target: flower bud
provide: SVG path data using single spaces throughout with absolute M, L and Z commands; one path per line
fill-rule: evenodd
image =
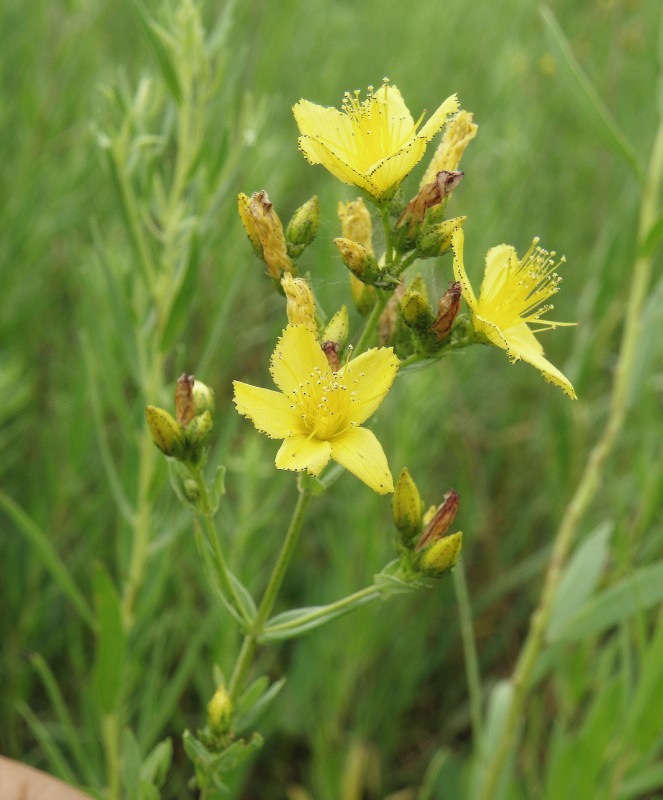
M 436 257 L 443 254 L 449 250 L 451 246 L 451 239 L 453 232 L 464 224 L 467 218 L 466 216 L 462 216 L 442 221 L 429 227 L 425 226 L 416 241 L 416 249 L 417 255 L 421 258 Z
M 453 171 L 457 169 L 465 149 L 476 135 L 478 127 L 473 121 L 473 115 L 466 111 L 460 111 L 457 115 L 448 125 L 444 135 L 421 181 L 422 187 L 434 179 L 435 175 L 442 170 Z
M 401 312 L 404 322 L 411 328 L 422 334 L 428 334 L 434 321 L 433 313 L 424 294 L 416 289 L 409 288 L 405 293 L 401 302 Z
M 443 502 L 434 512 L 430 520 L 426 520 L 426 524 L 416 545 L 416 550 L 419 551 L 430 546 L 432 543 L 437 541 L 445 535 L 454 519 L 458 510 L 459 504 L 459 495 L 453 490 L 451 490 L 444 495 Z
M 207 706 L 207 723 L 212 734 L 216 736 L 221 736 L 229 732 L 233 714 L 233 703 L 227 690 L 224 686 L 220 686 L 216 691 Z
M 448 289 L 442 296 L 439 303 L 437 317 L 432 327 L 435 336 L 438 343 L 444 341 L 448 336 L 454 321 L 459 311 L 462 293 L 462 290 L 460 282 L 451 281 Z
M 300 256 L 305 248 L 314 240 L 318 230 L 319 218 L 319 202 L 317 196 L 313 196 L 294 213 L 286 229 L 286 235 L 288 254 L 295 258 Z
M 253 194 L 250 198 L 243 194 L 239 194 L 238 205 L 239 213 L 243 224 L 255 251 L 266 263 L 270 276 L 279 282 L 284 273 L 296 274 L 295 266 L 288 254 L 282 224 L 269 199 L 267 194 L 264 190 Z
M 404 281 L 401 281 L 399 285 L 389 299 L 380 317 L 378 324 L 378 340 L 380 345 L 384 346 L 391 342 L 393 337 L 397 330 L 399 319 L 399 314 L 400 304 L 406 292 Z
M 452 568 L 457 562 L 462 546 L 462 532 L 458 532 L 442 538 L 434 542 L 426 551 L 423 555 L 419 567 L 422 573 L 431 577 L 439 577 Z
M 372 284 L 381 272 L 376 258 L 362 245 L 350 239 L 339 237 L 333 240 L 341 255 L 343 262 L 358 279 L 365 283 Z
M 395 236 L 396 244 L 400 250 L 404 251 L 413 247 L 421 231 L 425 221 L 430 222 L 439 222 L 444 212 L 444 201 L 451 194 L 463 177 L 463 172 L 451 172 L 443 170 L 437 173 L 431 181 L 422 186 L 419 192 L 408 204 L 395 225 Z M 434 216 L 431 212 L 435 212 Z
M 185 435 L 187 443 L 193 452 L 195 461 L 199 459 L 201 445 L 205 443 L 213 427 L 212 413 L 208 410 L 194 417 L 191 422 L 185 430 Z
M 193 375 L 187 375 L 183 373 L 180 377 L 177 382 L 175 394 L 175 405 L 177 420 L 182 427 L 186 427 L 195 415 L 195 402 L 193 396 L 193 388 L 195 380 Z
M 208 411 L 213 414 L 215 405 L 214 391 L 204 383 L 198 380 L 194 380 L 192 391 L 194 406 L 196 416 Z
M 324 343 L 328 341 L 343 346 L 347 339 L 349 331 L 349 320 L 347 308 L 344 304 L 332 317 L 326 326 L 322 334 L 321 339 Z
M 340 359 L 339 357 L 340 347 L 338 343 L 331 341 L 324 341 L 321 346 L 329 365 L 333 372 L 337 372 L 340 368 Z
M 404 468 L 399 476 L 392 499 L 392 513 L 395 525 L 399 532 L 404 545 L 408 546 L 419 533 L 421 529 L 422 509 L 422 504 L 418 489 L 408 470 Z
M 166 411 L 155 406 L 147 406 L 145 411 L 147 423 L 153 442 L 166 456 L 178 458 L 183 454 L 186 446 L 186 439 L 181 425 Z
M 293 278 L 290 274 L 285 274 L 280 282 L 285 294 L 287 303 L 286 311 L 289 323 L 295 325 L 303 325 L 317 337 L 318 332 L 315 317 L 315 304 L 310 284 L 303 278 Z
M 362 198 L 358 198 L 357 200 L 338 204 L 338 215 L 341 221 L 343 238 L 349 239 L 361 245 L 372 255 L 374 255 L 372 243 L 372 219 L 369 211 Z

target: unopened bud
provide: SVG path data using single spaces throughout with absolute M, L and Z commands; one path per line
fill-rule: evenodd
M 285 274 L 280 282 L 285 294 L 287 303 L 286 311 L 289 323 L 295 325 L 303 325 L 317 337 L 318 332 L 315 317 L 315 303 L 310 285 L 304 278 L 293 278 L 290 274 Z
M 422 187 L 431 181 L 437 173 L 443 170 L 452 171 L 457 169 L 465 149 L 476 135 L 478 127 L 473 121 L 473 115 L 466 111 L 460 111 L 457 115 L 448 125 L 441 141 L 421 181 Z
M 425 220 L 428 224 L 438 222 L 443 214 L 444 210 L 444 202 L 460 182 L 463 176 L 462 172 L 452 172 L 444 170 L 437 173 L 431 181 L 423 185 L 418 194 L 412 198 L 396 223 L 395 230 L 396 243 L 400 250 L 410 249 L 415 243 L 421 231 Z
M 376 258 L 362 245 L 350 239 L 340 237 L 333 240 L 337 247 L 344 263 L 356 277 L 364 283 L 373 284 L 380 274 L 380 269 Z
M 322 349 L 327 359 L 329 365 L 333 372 L 337 372 L 340 368 L 340 359 L 339 357 L 340 347 L 338 343 L 331 341 L 323 341 L 322 345 Z
M 462 290 L 460 282 L 451 281 L 448 290 L 442 295 L 439 304 L 437 317 L 432 327 L 432 329 L 438 342 L 444 341 L 449 335 L 451 328 L 460 308 Z
M 187 442 L 196 455 L 199 455 L 195 451 L 200 449 L 200 446 L 205 443 L 213 427 L 212 413 L 208 410 L 203 413 L 194 417 L 191 422 L 185 430 L 185 436 Z
M 211 732 L 215 735 L 219 736 L 229 732 L 233 714 L 233 704 L 229 693 L 225 687 L 221 686 L 216 691 L 207 706 L 207 723 Z
M 295 274 L 295 267 L 288 253 L 282 224 L 269 199 L 267 194 L 264 190 L 253 194 L 250 198 L 243 194 L 239 194 L 238 208 L 243 224 L 256 253 L 263 259 L 267 266 L 270 276 L 279 282 L 284 273 Z
M 345 345 L 349 331 L 349 318 L 347 308 L 344 304 L 330 319 L 323 332 L 321 338 L 323 342 L 328 341 L 333 342 L 341 346 Z
M 389 344 L 397 329 L 399 317 L 400 304 L 405 294 L 405 285 L 402 280 L 399 285 L 389 299 L 380 317 L 378 324 L 378 342 L 382 346 Z
M 455 566 L 461 551 L 462 545 L 462 532 L 458 532 L 451 535 L 446 536 L 433 543 L 427 551 L 422 556 L 419 566 L 421 572 L 431 577 L 439 577 Z
M 148 426 L 153 441 L 158 448 L 167 456 L 176 458 L 182 455 L 186 446 L 186 439 L 181 425 L 166 411 L 155 406 L 147 406 L 145 412 Z
M 314 240 L 318 230 L 319 218 L 319 203 L 318 196 L 314 196 L 294 212 L 286 230 L 286 236 L 288 252 L 292 257 L 297 258 L 310 243 Z
M 423 334 L 425 334 L 429 332 L 434 321 L 434 316 L 426 297 L 419 291 L 415 289 L 409 288 L 405 293 L 401 302 L 401 312 L 404 322 L 411 328 Z
M 434 542 L 440 539 L 445 535 L 452 523 L 458 510 L 459 504 L 459 495 L 453 490 L 451 490 L 444 495 L 443 502 L 434 513 L 431 519 L 427 522 L 417 543 L 416 550 L 419 551 L 430 546 Z
M 341 221 L 342 227 L 342 236 L 355 242 L 361 245 L 372 255 L 374 255 L 372 240 L 372 219 L 369 211 L 362 198 L 345 203 L 339 203 L 338 208 L 338 215 Z
M 419 533 L 421 529 L 422 509 L 422 504 L 418 489 L 408 470 L 404 468 L 399 476 L 392 499 L 392 513 L 395 524 L 401 536 L 403 542 L 407 547 Z
M 195 380 L 193 375 L 182 374 L 177 382 L 175 394 L 175 405 L 177 420 L 182 427 L 186 427 L 196 414 L 193 390 Z
M 213 413 L 215 405 L 214 391 L 202 381 L 195 380 L 193 386 L 192 391 L 195 410 L 195 415 L 200 415 L 207 411 Z
M 466 216 L 460 216 L 437 223 L 430 227 L 426 226 L 423 231 L 419 236 L 416 243 L 416 251 L 418 256 L 422 258 L 436 257 L 445 253 L 451 248 L 453 232 L 464 224 L 467 218 Z

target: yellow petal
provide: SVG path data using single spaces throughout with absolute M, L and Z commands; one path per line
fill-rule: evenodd
M 295 409 L 285 395 L 275 391 L 254 386 L 234 380 L 234 401 L 238 412 L 251 420 L 257 429 L 272 438 L 283 438 L 292 436 L 297 433 L 303 433 L 305 429 L 299 411 Z
M 313 475 L 317 476 L 327 464 L 331 457 L 332 447 L 330 442 L 308 437 L 304 435 L 297 435 L 290 438 L 285 439 L 277 454 L 275 463 L 277 468 L 298 471 L 306 471 Z
M 372 415 L 381 403 L 393 383 L 399 367 L 399 360 L 391 348 L 374 348 L 367 351 L 348 363 L 341 371 L 339 376 L 351 394 L 352 403 L 348 416 L 349 421 L 358 425 L 362 423 Z
M 454 254 L 453 265 L 453 269 L 455 280 L 461 283 L 463 298 L 472 311 L 476 308 L 477 300 L 465 270 L 464 261 L 464 232 L 461 226 L 452 233 L 451 239 Z
M 455 94 L 446 99 L 438 108 L 420 130 L 418 136 L 424 138 L 426 142 L 429 142 L 443 126 L 450 115 L 456 113 L 460 108 L 457 97 Z
M 312 146 L 311 158 L 317 158 L 314 145 L 322 138 L 329 147 L 334 148 L 343 142 L 351 141 L 352 125 L 349 116 L 335 108 L 318 105 L 303 99 L 293 106 L 293 111 L 296 122 L 301 134 L 308 139 L 307 146 Z M 310 163 L 321 163 L 320 158 Z M 321 132 L 325 133 L 325 137 L 321 137 Z M 305 153 L 310 160 L 309 155 Z
M 508 353 L 512 358 L 521 359 L 538 369 L 546 380 L 561 388 L 571 399 L 576 399 L 576 394 L 571 383 L 566 376 L 546 359 L 543 354 L 543 347 L 525 323 L 505 332 L 505 336 L 508 342 Z
M 330 173 L 343 182 L 364 189 L 372 196 L 377 197 L 380 193 L 380 188 L 374 184 L 370 178 L 350 165 L 347 160 L 352 157 L 343 152 L 339 153 L 331 147 L 317 139 L 307 136 L 299 136 L 299 147 L 311 164 L 322 164 Z
M 393 481 L 384 452 L 381 445 L 371 430 L 360 427 L 351 427 L 331 441 L 331 456 L 334 460 L 361 480 L 379 494 L 385 494 L 393 492 Z
M 277 387 L 287 396 L 301 388 L 300 384 L 310 379 L 316 370 L 324 372 L 329 371 L 329 366 L 325 355 L 312 332 L 302 325 L 288 325 L 280 338 L 272 355 L 270 365 L 270 372 Z
M 514 268 L 518 266 L 519 262 L 518 254 L 513 246 L 502 244 L 493 247 L 488 250 L 485 261 L 485 271 L 480 293 L 480 298 L 491 296 L 505 279 L 505 272 L 511 263 Z
M 386 106 L 386 111 L 390 121 L 390 128 L 398 132 L 403 138 L 412 136 L 415 132 L 415 124 L 410 112 L 404 101 L 400 92 L 396 86 L 385 83 L 374 93 L 374 97 Z
M 392 188 L 396 187 L 412 170 L 425 154 L 427 141 L 421 137 L 417 137 L 408 141 L 398 150 L 380 161 L 367 172 L 367 178 L 379 191 L 378 197 L 386 193 Z

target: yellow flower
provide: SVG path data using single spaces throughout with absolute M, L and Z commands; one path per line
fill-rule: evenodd
M 360 187 L 377 200 L 388 198 L 424 155 L 428 143 L 442 127 L 449 116 L 458 110 L 459 105 L 455 94 L 446 99 L 423 126 L 418 130 L 424 114 L 415 123 L 396 86 L 386 82 L 376 91 L 369 87 L 366 99 L 362 101 L 358 92 L 345 94 L 341 110 L 314 104 L 302 99 L 292 108 L 300 131 L 299 146 L 310 164 L 321 164 L 342 182 Z
M 288 325 L 279 340 L 271 359 L 270 371 L 279 392 L 234 381 L 234 400 L 238 412 L 251 420 L 257 429 L 272 438 L 284 440 L 276 456 L 276 466 L 280 469 L 304 471 L 317 476 L 332 459 L 351 472 L 380 495 L 393 492 L 393 482 L 383 449 L 374 434 L 360 425 L 376 411 L 392 384 L 400 363 L 391 348 L 374 348 L 349 361 L 337 371 L 332 370 L 324 353 L 312 332 L 302 325 Z
M 554 262 L 554 254 L 540 248 L 536 238 L 523 258 L 519 259 L 514 248 L 504 244 L 492 248 L 487 252 L 485 272 L 478 300 L 466 275 L 463 258 L 464 233 L 459 227 L 452 235 L 454 254 L 454 276 L 461 283 L 463 296 L 469 308 L 475 333 L 489 343 L 504 349 L 512 361 L 523 360 L 531 364 L 540 371 L 545 379 L 561 388 L 571 399 L 577 397 L 569 380 L 544 357 L 543 348 L 534 333 L 559 326 L 575 324 L 541 320 L 542 315 L 552 309 L 552 305 L 543 303 L 557 292 L 560 279 L 555 270 L 559 264 Z

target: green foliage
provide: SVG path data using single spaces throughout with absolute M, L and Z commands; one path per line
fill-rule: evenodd
M 506 240 L 521 250 L 535 233 L 569 260 L 554 314 L 581 324 L 544 340 L 546 352 L 573 380 L 580 399 L 572 405 L 524 365 L 511 366 L 501 351 L 478 347 L 400 376 L 377 417 L 394 475 L 406 464 L 427 498 L 456 487 L 481 677 L 482 731 L 473 743 L 459 622 L 451 581 L 418 591 L 388 570 L 395 535 L 387 502 L 341 478 L 323 477 L 263 641 L 307 636 L 260 650 L 258 670 L 237 702 L 239 741 L 221 756 L 187 733 L 183 747 L 207 777 L 232 760 L 240 765 L 230 796 L 259 797 L 380 798 L 409 786 L 417 800 L 473 798 L 497 749 L 514 690 L 511 673 L 538 599 L 555 532 L 604 422 L 635 257 L 659 257 L 663 226 L 659 212 L 636 245 L 638 204 L 656 123 L 658 2 L 556 2 L 541 17 L 534 3 L 422 3 L 417 7 L 316 0 L 227 4 L 167 0 L 123 5 L 37 0 L 29 6 L 10 0 L 0 10 L 2 29 L 12 31 L 0 55 L 5 146 L 0 166 L 3 276 L 0 372 L 1 655 L 0 750 L 101 796 L 116 778 L 127 798 L 192 798 L 190 762 L 182 754 L 182 730 L 199 731 L 214 687 L 212 663 L 229 675 L 239 644 L 235 624 L 219 604 L 220 595 L 243 623 L 254 619 L 295 494 L 288 476 L 273 471 L 274 445 L 238 420 L 229 398 L 232 378 L 259 383 L 285 316 L 283 302 L 264 277 L 235 213 L 236 194 L 266 188 L 285 220 L 311 195 L 319 194 L 321 224 L 300 265 L 316 277 L 316 299 L 329 315 L 347 294 L 347 274 L 334 247 L 336 203 L 357 196 L 300 158 L 290 106 L 301 97 L 336 105 L 343 91 L 391 77 L 417 114 L 456 90 L 481 130 L 464 161 L 465 179 L 450 201 L 454 216 L 468 213 L 468 273 L 477 282 L 486 248 Z M 662 569 L 661 277 L 654 273 L 642 319 L 627 419 L 579 529 L 580 541 L 563 569 L 530 695 L 495 798 L 644 798 L 663 789 L 659 708 L 663 687 Z M 227 560 L 229 584 L 218 575 L 213 542 L 171 496 L 167 471 L 142 422 L 147 402 L 169 407 L 180 372 L 193 372 L 215 388 L 218 401 L 209 465 L 227 464 L 225 496 L 221 484 L 218 539 Z M 450 258 L 424 263 L 424 279 L 439 297 L 450 281 Z M 388 599 L 339 609 L 336 598 L 360 592 L 371 580 Z

